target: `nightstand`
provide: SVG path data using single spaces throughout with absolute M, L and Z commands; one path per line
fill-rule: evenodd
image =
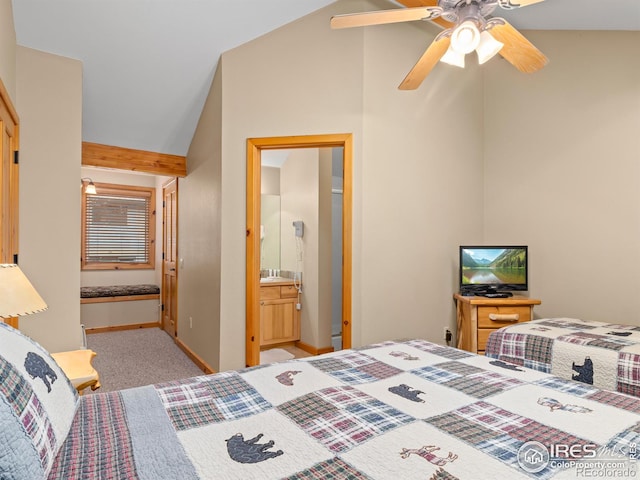
M 79 350 L 54 353 L 50 354 L 69 379 L 80 395 L 85 388 L 89 387 L 93 390 L 97 390 L 100 386 L 98 373 L 93 367 L 91 363 L 96 354 L 93 350 L 83 349 Z
M 496 329 L 516 323 L 530 321 L 533 317 L 533 306 L 541 304 L 541 300 L 516 295 L 506 298 L 489 298 L 478 296 L 463 296 L 457 293 L 453 295 L 457 305 L 457 348 L 476 353 L 483 354 L 489 334 Z

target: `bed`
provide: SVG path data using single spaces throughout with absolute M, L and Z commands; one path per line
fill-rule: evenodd
M 640 326 L 607 323 L 569 318 L 547 318 L 512 325 L 492 332 L 487 341 L 485 355 L 492 358 L 544 372 L 607 390 L 613 390 L 640 397 Z
M 120 391 L 79 397 L 44 349 L 8 326 L 0 325 L 0 479 L 185 479 L 459 479 L 576 478 L 587 459 L 609 459 L 606 468 L 635 473 L 636 444 L 640 439 L 640 399 L 605 390 L 421 340 L 389 342 L 319 356 Z

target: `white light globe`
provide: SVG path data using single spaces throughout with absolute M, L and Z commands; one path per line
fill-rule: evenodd
M 457 52 L 465 55 L 475 50 L 478 46 L 480 42 L 480 33 L 476 25 L 473 21 L 468 20 L 463 22 L 457 27 L 455 29 L 451 36 L 451 47 Z

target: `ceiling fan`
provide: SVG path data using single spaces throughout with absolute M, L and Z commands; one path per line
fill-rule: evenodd
M 479 63 L 484 63 L 498 53 L 521 72 L 530 73 L 537 71 L 546 65 L 548 58 L 503 18 L 490 16 L 498 6 L 504 9 L 514 9 L 537 3 L 544 0 L 421 0 L 426 6 L 337 15 L 332 17 L 330 24 L 333 29 L 394 23 L 418 20 L 431 20 L 445 28 L 433 41 L 399 86 L 400 90 L 410 90 L 418 88 L 437 63 L 441 61 L 463 68 L 466 54 L 476 51 Z

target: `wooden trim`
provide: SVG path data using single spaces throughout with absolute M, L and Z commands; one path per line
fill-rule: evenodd
M 310 354 L 315 356 L 333 352 L 334 348 L 333 346 L 327 347 L 317 348 L 311 345 L 305 343 L 301 341 L 296 341 L 295 344 L 296 347 Z
M 247 174 L 246 197 L 247 212 L 246 247 L 246 366 L 258 365 L 260 348 L 259 283 L 260 260 L 259 254 L 261 172 L 261 151 L 278 149 L 343 147 L 343 167 L 344 171 L 343 188 L 343 255 L 342 284 L 343 306 L 342 314 L 343 320 L 342 332 L 343 348 L 351 348 L 352 342 L 352 212 L 353 190 L 353 134 L 329 134 L 325 135 L 290 136 L 247 139 Z
M 14 123 L 19 124 L 19 118 L 18 114 L 13 105 L 11 99 L 5 86 L 0 78 L 0 99 L 6 108 Z
M 87 142 L 82 142 L 82 165 L 115 169 L 127 170 L 174 177 L 185 177 L 187 173 L 185 156 L 165 154 L 147 151 L 105 145 Z
M 116 296 L 98 297 L 81 298 L 80 303 L 83 304 L 106 303 L 113 302 L 134 301 L 143 300 L 149 300 L 160 299 L 160 294 L 147 294 L 143 295 Z
M 176 344 L 193 362 L 207 374 L 212 374 L 217 372 L 213 369 L 200 357 L 178 338 L 176 337 L 174 340 Z
M 159 322 L 151 322 L 145 323 L 130 324 L 111 326 L 97 327 L 85 328 L 86 334 L 102 333 L 116 331 L 131 330 L 145 328 L 159 328 L 160 325 Z

